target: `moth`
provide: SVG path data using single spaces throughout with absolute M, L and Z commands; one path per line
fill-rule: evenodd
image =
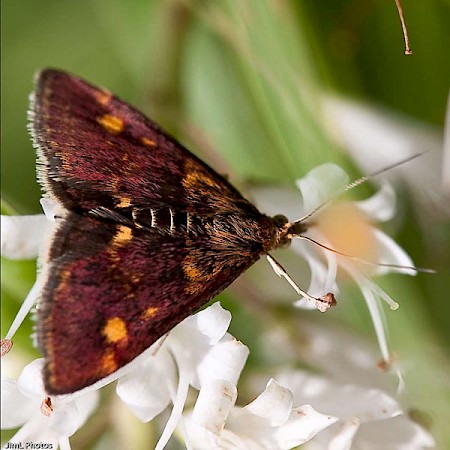
M 109 375 L 131 361 L 180 322 L 223 290 L 263 255 L 267 255 L 274 268 L 293 283 L 269 253 L 306 230 L 306 224 L 299 222 L 289 223 L 284 216 L 268 217 L 247 200 L 226 180 L 141 113 L 109 92 L 68 73 L 53 69 L 46 69 L 37 75 L 36 89 L 31 101 L 30 128 L 38 156 L 38 179 L 46 196 L 61 207 L 56 219 L 57 224 L 46 258 L 43 287 L 37 311 L 37 341 L 45 359 L 44 380 L 48 394 L 66 394 L 82 389 Z M 316 300 L 329 306 L 335 301 L 331 293 Z

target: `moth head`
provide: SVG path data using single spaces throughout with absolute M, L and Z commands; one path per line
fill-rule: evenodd
M 277 248 L 285 248 L 289 246 L 293 238 L 300 236 L 308 229 L 307 223 L 297 221 L 292 223 L 288 220 L 286 216 L 282 215 L 277 215 L 271 218 L 273 223 L 276 227 L 278 231 Z

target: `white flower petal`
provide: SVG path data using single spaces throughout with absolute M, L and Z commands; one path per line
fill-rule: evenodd
M 301 191 L 304 203 L 303 210 L 305 214 L 310 212 L 323 203 L 333 198 L 348 184 L 349 180 L 347 174 L 338 166 L 334 164 L 328 163 L 319 166 L 311 171 L 303 178 L 296 181 L 297 186 Z
M 184 423 L 187 428 L 187 433 L 186 444 L 187 448 L 191 448 L 197 450 L 204 450 L 224 448 L 219 446 L 220 442 L 220 438 L 215 434 L 204 427 L 198 424 L 192 420 L 189 419 Z M 190 447 L 187 447 L 189 443 Z
M 329 373 L 333 375 L 333 379 L 336 383 L 347 384 L 350 380 L 354 384 L 369 388 L 377 387 L 389 391 L 392 387 L 393 378 L 389 375 L 381 376 L 376 364 L 379 358 L 374 349 L 352 332 L 332 324 L 325 328 L 318 323 L 317 324 L 303 319 L 299 325 L 303 330 L 308 339 L 307 350 L 302 353 L 307 361 L 324 373 Z M 311 399 L 296 396 L 292 383 L 278 375 L 277 379 L 280 383 L 290 388 L 294 393 L 294 405 L 306 401 L 321 410 Z M 297 381 L 296 386 L 306 385 L 306 389 L 310 389 L 306 374 Z
M 11 259 L 32 259 L 38 256 L 40 247 L 44 237 L 53 229 L 53 224 L 42 214 L 37 215 L 23 216 L 1 216 L 1 250 L 2 256 Z
M 302 204 L 302 199 L 298 191 L 292 187 L 278 186 L 270 186 L 268 187 L 259 187 L 251 189 L 251 193 L 255 204 L 257 205 L 259 210 L 270 216 L 274 216 L 279 214 L 283 214 L 291 220 L 297 220 L 303 211 Z
M 336 255 L 328 251 L 321 252 L 328 264 L 326 265 L 317 257 L 312 248 L 310 248 L 313 244 L 299 240 L 294 240 L 291 246 L 295 253 L 302 255 L 307 262 L 310 268 L 310 284 L 306 293 L 319 298 L 329 292 L 333 292 L 336 296 L 339 292 L 336 282 L 337 270 L 337 260 Z M 317 308 L 316 304 L 305 298 L 302 298 L 294 303 L 294 307 L 311 310 Z M 316 236 L 314 237 L 317 241 Z
M 216 344 L 225 334 L 231 322 L 231 313 L 223 308 L 222 307 L 219 302 L 215 302 L 215 303 L 194 315 L 187 318 L 184 322 L 184 326 L 189 326 L 194 328 L 204 336 L 208 337 L 207 343 L 211 345 Z
M 68 437 L 64 437 L 60 438 L 58 443 L 59 445 L 59 450 L 71 450 L 70 442 Z
M 34 360 L 24 368 L 17 381 L 18 388 L 20 389 L 23 394 L 29 397 L 33 397 L 40 398 L 41 402 L 47 395 L 45 391 L 42 374 L 44 365 L 44 358 L 40 358 Z
M 33 401 L 22 393 L 18 387 L 16 381 L 11 379 L 2 377 L 1 384 L 1 420 L 2 428 L 6 429 L 15 428 L 25 423 L 40 406 L 40 400 L 37 399 Z
M 49 444 L 49 448 L 57 449 L 59 438 L 48 426 L 49 418 L 45 416 L 39 411 L 39 414 L 34 414 L 32 418 L 25 423 L 10 440 L 10 443 L 21 443 L 25 450 L 27 442 L 44 442 Z
M 435 442 L 432 436 L 427 432 L 416 424 L 405 415 L 401 415 L 390 420 L 386 420 L 368 423 L 361 428 L 355 437 L 352 450 L 376 449 L 380 448 L 380 436 L 382 436 L 382 442 L 383 450 L 423 450 L 429 448 L 435 448 Z
M 117 394 L 122 400 L 138 418 L 144 422 L 152 420 L 155 416 L 159 414 L 169 405 L 171 398 L 171 394 L 168 387 L 171 386 L 175 389 L 177 377 L 175 363 L 167 350 L 163 346 L 156 355 L 143 362 L 137 367 L 119 379 L 116 390 Z
M 66 438 L 72 436 L 85 422 L 92 413 L 97 405 L 99 396 L 98 391 L 92 391 L 70 402 L 70 396 L 58 397 L 54 397 L 54 409 L 49 418 L 47 426 L 52 432 L 54 434 L 60 438 Z
M 262 450 L 263 447 L 259 443 L 246 438 L 246 436 L 240 436 L 236 434 L 232 431 L 224 429 L 221 436 L 220 447 L 201 447 L 195 450 L 211 450 L 212 448 L 215 450 L 235 450 L 239 449 L 252 450 Z
M 348 420 L 341 424 L 339 432 L 332 438 L 328 446 L 328 450 L 349 450 L 351 449 L 354 437 L 360 426 L 360 422 L 358 418 L 355 417 Z
M 195 371 L 195 375 L 191 381 L 192 386 L 198 389 L 209 380 L 215 379 L 219 379 L 227 381 L 232 384 L 236 385 L 249 353 L 249 349 L 241 342 L 235 339 L 234 337 L 227 333 L 223 339 L 218 343 L 210 348 L 202 360 L 198 364 Z
M 310 267 L 311 277 L 310 285 L 308 289 L 308 293 L 314 296 L 321 296 L 328 292 L 338 293 L 338 288 L 336 283 L 337 271 L 337 258 L 335 254 L 327 250 L 323 251 L 320 248 L 319 251 L 325 259 L 326 265 L 317 257 L 313 250 L 314 244 L 307 242 L 302 242 L 297 240 L 293 242 L 292 247 L 295 252 L 301 254 L 302 252 Z M 329 245 L 322 236 L 318 236 L 315 233 L 310 236 L 315 240 L 325 245 Z M 299 244 L 304 246 L 300 248 Z
M 395 191 L 391 184 L 387 182 L 383 182 L 378 192 L 369 198 L 364 200 L 355 202 L 355 205 L 369 217 L 378 222 L 384 222 L 393 218 L 396 211 L 396 196 Z
M 233 407 L 236 399 L 236 393 L 235 386 L 220 380 L 209 382 L 201 391 L 193 412 L 186 421 L 190 443 L 197 450 L 217 449 L 228 450 L 242 449 L 251 450 L 258 450 L 289 449 L 297 446 L 314 437 L 317 433 L 335 422 L 336 418 L 321 414 L 308 405 L 292 409 L 292 393 L 272 379 L 267 384 L 266 388 L 255 400 L 245 407 Z
M 277 448 L 284 449 L 290 449 L 298 446 L 310 440 L 320 432 L 326 428 L 334 424 L 337 420 L 337 418 L 324 414 L 319 413 L 309 405 L 305 405 L 293 409 L 287 422 L 274 430 L 273 436 L 278 445 Z
M 237 391 L 235 385 L 226 381 L 220 380 L 211 380 L 202 386 L 191 417 L 190 422 L 189 436 L 192 444 L 196 448 L 213 448 L 219 445 L 220 437 L 230 410 L 234 406 L 237 395 Z
M 40 199 L 40 203 L 46 217 L 48 221 L 53 222 L 54 222 L 57 215 L 61 215 L 63 214 L 63 210 L 60 204 L 47 197 L 44 197 Z
M 271 426 L 276 426 L 285 422 L 288 418 L 291 412 L 293 403 L 293 397 L 289 389 L 283 387 L 275 379 L 270 379 L 264 391 L 254 400 L 243 408 L 248 412 L 254 415 L 268 420 Z
M 14 335 L 33 306 L 39 299 L 44 282 L 44 278 L 42 275 L 38 275 L 38 277 L 32 288 L 23 302 L 18 312 L 5 337 L 7 339 L 12 340 Z
M 301 298 L 293 303 L 293 306 L 299 309 L 309 310 L 313 310 L 317 309 L 317 305 L 315 303 L 310 300 L 305 298 Z
M 401 413 L 401 409 L 396 401 L 391 397 L 380 390 L 376 389 L 368 389 L 364 387 L 349 384 L 343 385 L 333 382 L 323 377 L 311 375 L 303 371 L 295 371 L 282 373 L 277 376 L 282 383 L 294 393 L 294 401 L 306 401 L 311 404 L 317 409 L 328 413 L 345 421 L 352 420 L 356 417 L 362 423 L 387 419 L 395 417 Z
M 315 255 L 312 251 L 307 248 L 308 243 L 297 240 L 296 239 L 291 245 L 292 250 L 303 256 L 309 265 L 311 277 L 307 293 L 313 296 L 319 296 L 323 295 L 325 289 L 324 285 L 327 278 L 327 268 Z M 304 306 L 308 309 L 315 309 L 314 303 L 308 300 L 306 303 L 304 298 L 303 300 Z M 302 307 L 299 303 L 302 301 L 294 303 L 295 306 Z
M 168 421 L 167 422 L 162 434 L 155 447 L 155 450 L 163 450 L 166 446 L 182 417 L 183 410 L 188 394 L 190 373 L 189 368 L 183 367 L 183 363 L 179 362 L 179 378 L 177 390 L 175 397 L 173 400 L 173 407 Z
M 352 420 L 354 415 L 361 423 L 365 423 L 375 421 L 391 418 L 401 414 L 401 409 L 398 403 L 392 397 L 377 389 L 373 389 L 367 390 L 358 386 L 351 385 L 347 385 L 340 388 L 333 397 L 334 401 L 337 405 L 336 412 L 341 409 L 340 417 L 347 420 Z
M 58 408 L 55 407 L 48 419 L 48 427 L 52 429 L 57 436 L 62 437 L 69 437 L 74 434 L 77 430 L 78 420 L 77 422 L 78 411 L 76 406 L 73 401 L 69 403 Z
M 378 297 L 374 295 L 373 291 L 370 287 L 368 280 L 364 281 L 357 281 L 362 292 L 368 308 L 374 327 L 381 353 L 385 361 L 388 361 L 390 356 L 389 354 L 386 335 L 386 320 L 381 303 Z
M 390 237 L 378 229 L 373 229 L 375 237 L 377 241 L 377 249 L 379 253 L 378 262 L 386 264 L 392 264 L 410 267 L 415 265 L 407 253 Z M 376 271 L 378 275 L 388 272 L 397 272 L 409 275 L 415 275 L 418 273 L 413 269 L 391 268 L 378 267 Z
M 292 440 L 292 433 L 302 441 L 304 436 L 313 431 L 310 427 L 300 427 L 296 424 L 292 426 L 292 423 L 288 420 L 283 424 L 279 426 L 271 426 L 269 419 L 254 415 L 244 408 L 236 407 L 231 411 L 224 432 L 229 431 L 246 443 L 237 448 L 265 449 L 270 450 L 275 448 L 279 449 L 292 447 L 296 445 L 282 446 L 280 441 Z M 287 429 L 282 429 L 283 425 L 287 425 Z M 281 436 L 278 434 L 282 428 Z M 291 414 L 295 411 L 291 409 Z
M 19 431 L 12 437 L 11 442 L 39 442 L 54 443 L 56 449 L 58 441 L 74 434 L 92 412 L 97 403 L 98 393 L 92 392 L 73 401 L 75 395 L 56 396 L 52 398 L 53 409 L 49 416 L 43 414 L 41 410 L 42 402 L 47 396 L 44 390 L 42 377 L 43 359 L 37 359 L 25 367 L 16 382 L 6 379 L 2 381 L 3 426 L 11 425 L 16 426 L 23 424 Z
M 75 418 L 77 429 L 81 428 L 89 417 L 97 407 L 99 400 L 99 391 L 92 391 L 81 397 L 74 400 L 74 402 L 77 408 L 78 413 L 76 418 Z

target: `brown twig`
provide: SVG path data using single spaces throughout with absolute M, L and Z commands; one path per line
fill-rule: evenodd
M 395 0 L 400 19 L 405 43 L 405 55 L 411 55 L 412 53 L 412 49 L 411 51 L 409 40 L 408 33 L 405 21 L 402 7 L 401 2 L 401 0 Z

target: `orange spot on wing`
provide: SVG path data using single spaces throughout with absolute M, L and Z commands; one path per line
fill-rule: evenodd
M 102 333 L 105 337 L 108 343 L 117 343 L 121 341 L 127 341 L 128 335 L 125 321 L 118 317 L 113 317 L 108 320 L 103 328 Z
M 155 316 L 159 309 L 158 307 L 152 306 L 144 310 L 141 316 L 141 317 L 143 320 L 147 320 Z
M 127 226 L 123 225 L 120 225 L 115 235 L 112 240 L 112 245 L 117 247 L 118 246 L 123 246 L 133 238 L 133 233 L 131 228 Z
M 67 291 L 68 287 L 70 291 L 70 287 L 69 285 L 72 274 L 74 263 L 71 263 L 62 268 L 59 274 L 59 278 L 58 283 L 55 289 L 55 298 L 59 298 L 60 296 L 65 297 L 67 296 Z
M 203 275 L 202 271 L 197 268 L 194 264 L 191 258 L 186 258 L 183 262 L 183 270 L 186 277 L 191 281 L 197 281 L 203 278 Z
M 129 299 L 135 297 L 134 286 L 140 282 L 144 274 L 142 273 L 127 269 L 127 266 L 120 264 L 121 260 L 121 249 L 133 240 L 133 229 L 124 225 L 118 225 L 115 234 L 111 240 L 107 250 L 107 254 L 110 262 L 110 269 L 113 271 L 118 270 L 120 273 L 122 287 L 126 292 L 126 298 Z M 120 206 L 124 207 L 127 205 L 123 204 Z
M 94 96 L 97 102 L 104 106 L 108 106 L 111 100 L 112 96 L 111 92 L 100 90 L 94 93 Z
M 132 203 L 130 198 L 128 197 L 120 197 L 119 200 L 119 202 L 117 206 L 119 208 L 126 208 L 130 206 L 131 204 Z
M 205 171 L 200 171 L 196 164 L 189 159 L 185 165 L 186 175 L 183 181 L 183 186 L 188 190 L 195 189 L 199 189 L 202 191 L 207 190 L 208 187 L 218 187 L 218 185 L 214 178 Z
M 203 268 L 201 265 L 201 261 L 194 255 L 190 255 L 185 258 L 182 264 L 183 271 L 185 276 L 190 282 L 185 286 L 184 290 L 188 293 L 193 294 L 197 292 L 203 288 L 204 284 L 208 282 L 208 281 L 220 271 L 220 266 L 217 264 L 211 266 L 209 265 Z
M 122 130 L 123 132 L 124 125 L 124 121 L 119 117 L 112 115 L 108 114 L 104 114 L 103 116 L 97 118 L 97 121 L 104 129 L 110 133 L 115 134 L 119 134 Z
M 118 363 L 116 361 L 114 348 L 107 348 L 104 353 L 101 360 L 100 364 L 99 373 L 100 371 L 100 376 L 105 376 L 110 374 L 115 371 L 118 367 Z
M 156 142 L 151 139 L 146 137 L 142 137 L 141 140 L 142 144 L 149 147 L 155 147 L 157 146 Z

